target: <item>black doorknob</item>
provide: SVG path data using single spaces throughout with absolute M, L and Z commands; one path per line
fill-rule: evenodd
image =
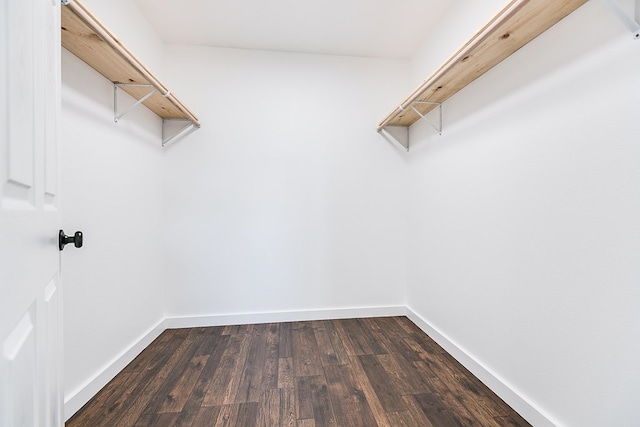
M 73 243 L 76 248 L 81 248 L 83 245 L 83 233 L 80 231 L 75 232 L 73 236 L 69 236 L 65 235 L 64 231 L 60 229 L 59 234 L 59 250 L 62 251 L 66 244 Z

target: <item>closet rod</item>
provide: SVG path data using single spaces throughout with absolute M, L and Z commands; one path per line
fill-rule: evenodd
M 200 123 L 194 114 L 177 99 L 172 95 L 170 91 L 159 82 L 143 64 L 114 37 L 100 22 L 97 18 L 96 18 L 78 2 L 71 0 L 61 0 L 63 5 L 68 8 L 82 21 L 98 35 L 116 52 L 128 63 L 133 67 L 156 89 L 177 108 L 189 118 L 195 126 L 200 127 Z

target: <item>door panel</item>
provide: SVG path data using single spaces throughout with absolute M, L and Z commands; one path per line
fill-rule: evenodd
M 59 114 L 61 73 L 60 66 L 60 25 L 56 15 L 59 11 L 55 6 L 57 0 L 42 0 L 44 9 L 48 10 L 48 17 L 45 13 L 43 26 L 46 30 L 43 32 L 44 40 L 40 45 L 45 47 L 44 51 L 40 57 L 44 59 L 44 67 L 45 73 L 43 93 L 44 97 L 44 142 L 45 146 L 44 153 L 44 171 L 43 206 L 45 210 L 52 210 L 58 208 L 57 189 L 58 185 L 57 156 L 57 146 L 59 135 Z M 47 6 L 47 1 L 52 3 Z
M 57 246 L 57 233 L 60 228 L 60 216 L 57 171 L 57 149 L 59 116 L 60 64 L 60 2 L 51 0 L 0 0 L 0 294 L 0 426 L 62 426 L 61 349 L 61 310 L 60 253 Z
M 38 417 L 37 408 L 37 388 L 38 384 L 36 370 L 36 336 L 34 318 L 35 307 L 31 307 L 22 317 L 3 343 L 2 369 L 4 394 L 3 399 L 6 409 L 5 419 L 3 425 L 10 426 L 36 426 Z
M 8 11 L 4 37 L 7 41 L 8 58 L 7 67 L 8 81 L 8 126 L 3 128 L 7 134 L 7 149 L 8 168 L 3 199 L 3 207 L 10 209 L 23 210 L 35 207 L 34 176 L 34 168 L 33 161 L 35 149 L 35 143 L 33 122 L 35 118 L 33 100 L 35 89 L 35 66 L 34 62 L 35 54 L 35 3 L 31 1 L 12 1 L 4 0 L 5 6 Z
M 45 381 L 41 388 L 44 418 L 43 426 L 50 427 L 61 425 L 63 414 L 61 405 L 62 399 L 62 339 L 60 293 L 58 287 L 58 276 L 52 278 L 44 289 L 42 313 L 40 317 L 42 324 L 39 329 L 43 332 L 42 343 L 44 351 L 37 354 L 44 357 L 40 364 L 44 371 L 40 377 Z

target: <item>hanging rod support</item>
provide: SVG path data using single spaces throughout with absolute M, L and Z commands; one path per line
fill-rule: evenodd
M 133 109 L 141 104 L 153 95 L 159 91 L 151 85 L 147 84 L 128 84 L 114 83 L 114 122 L 118 122 L 119 120 Z M 146 87 L 153 88 L 150 92 L 143 97 L 138 100 L 127 108 L 122 112 L 118 114 L 118 87 L 130 87 L 132 86 L 139 87 Z
M 414 101 L 406 108 L 411 108 L 418 116 L 432 127 L 440 135 L 442 135 L 443 124 L 442 107 L 442 102 L 420 101 Z M 410 149 L 409 126 L 395 125 L 386 125 L 381 127 L 378 132 L 384 136 L 386 140 L 391 140 L 403 146 L 408 152 Z M 423 114 L 414 105 L 436 105 L 438 109 L 438 122 L 436 126 Z M 400 111 L 406 109 L 400 106 L 399 106 Z
M 385 139 L 393 141 L 405 148 L 408 153 L 410 147 L 409 130 L 409 126 L 386 125 L 378 131 Z
M 168 144 L 175 140 L 184 135 L 191 130 L 198 127 L 189 119 L 162 119 L 162 147 L 164 147 Z M 166 122 L 176 122 L 178 121 L 183 122 L 187 122 L 185 126 L 176 131 L 173 135 L 167 137 Z
M 442 135 L 443 122 L 442 115 L 442 103 L 440 102 L 418 101 L 414 101 L 410 106 L 410 107 L 419 117 L 430 125 L 433 129 L 437 131 L 439 135 Z M 429 120 L 417 109 L 415 107 L 416 103 L 418 105 L 428 104 L 429 105 L 436 105 L 438 108 L 439 117 L 437 126 L 435 125 Z
M 629 17 L 625 11 L 621 9 L 619 5 L 613 0 L 602 0 L 622 22 L 633 34 L 634 39 L 640 39 L 640 25 L 633 17 Z

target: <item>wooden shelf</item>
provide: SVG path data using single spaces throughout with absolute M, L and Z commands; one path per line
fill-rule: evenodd
M 197 117 L 185 106 L 92 14 L 77 0 L 72 0 L 62 7 L 61 26 L 61 40 L 64 47 L 115 84 L 150 85 L 146 86 L 119 86 L 138 101 L 154 88 L 158 90 L 142 104 L 164 119 L 181 119 L 191 121 L 194 126 L 201 127 Z
M 552 26 L 586 2 L 588 0 L 513 0 L 497 15 L 415 90 L 378 125 L 378 132 L 387 126 L 409 126 L 421 118 L 412 108 L 416 109 L 423 115 L 435 108 L 437 104 L 415 104 L 419 102 L 429 102 L 442 103 L 470 83 Z

